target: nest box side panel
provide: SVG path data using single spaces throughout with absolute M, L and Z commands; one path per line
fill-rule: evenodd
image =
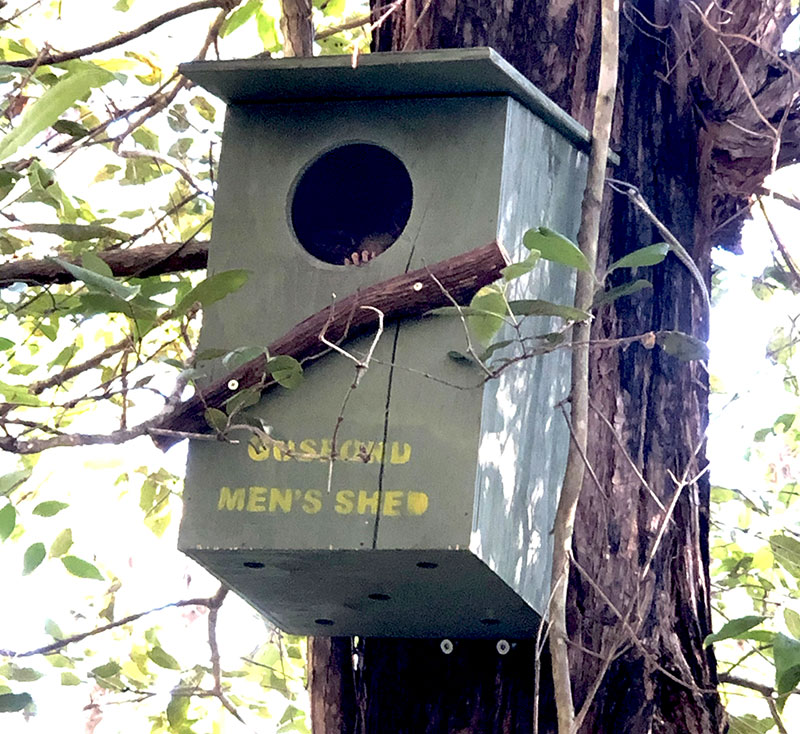
M 558 404 L 568 396 L 570 385 L 570 351 L 559 350 L 519 362 L 485 385 L 476 497 L 477 508 L 471 548 L 507 583 L 540 613 L 544 610 L 549 596 L 552 555 L 552 527 L 568 451 L 569 433 Z M 573 239 L 577 236 L 587 159 L 560 134 L 513 100 L 509 110 L 498 233 L 515 260 L 523 260 L 528 253 L 521 240 L 528 229 L 544 225 Z M 540 299 L 572 306 L 574 297 L 574 274 L 570 269 L 542 260 L 531 273 L 509 284 L 508 299 Z M 563 320 L 529 316 L 525 321 L 524 333 L 527 337 L 554 332 L 563 327 Z M 514 345 L 493 355 L 493 363 L 516 353 Z M 504 327 L 495 340 L 515 339 L 512 328 Z

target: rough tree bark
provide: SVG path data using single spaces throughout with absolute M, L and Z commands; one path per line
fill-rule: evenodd
M 584 702 L 609 647 L 627 637 L 627 645 L 611 664 L 581 732 L 644 732 L 708 734 L 726 731 L 725 716 L 714 690 L 717 682 L 713 653 L 701 646 L 710 629 L 708 534 L 709 485 L 701 439 L 707 423 L 707 378 L 702 368 L 636 345 L 617 351 L 594 352 L 590 386 L 594 407 L 589 458 L 600 485 L 586 478 L 576 523 L 574 553 L 582 571 L 572 570 L 569 627 L 575 705 Z M 791 92 L 798 87 L 791 56 L 778 57 L 781 35 L 792 18 L 788 1 L 735 0 L 701 7 L 681 0 L 639 0 L 623 5 L 620 76 L 613 144 L 622 160 L 612 175 L 637 186 L 656 213 L 708 274 L 712 246 L 736 247 L 740 222 L 749 198 L 773 167 L 794 160 L 798 147 L 798 117 Z M 313 640 L 310 651 L 312 706 L 315 734 L 342 732 L 530 732 L 533 728 L 533 644 L 525 641 L 502 659 L 487 642 L 462 643 L 446 658 L 430 640 Z M 598 50 L 598 2 L 559 0 L 410 0 L 376 32 L 376 50 L 491 45 L 580 122 L 590 124 Z M 593 327 L 594 338 L 627 336 L 652 330 L 679 329 L 705 338 L 709 326 L 705 309 L 684 266 L 671 257 L 652 272 L 653 294 L 623 299 L 600 313 Z M 650 221 L 631 208 L 625 197 L 608 195 L 600 262 L 615 260 L 627 251 L 661 240 Z M 543 663 L 539 732 L 555 730 L 546 658 Z M 639 465 L 659 503 L 645 489 L 627 456 Z M 621 609 L 638 632 L 634 641 L 618 620 Z M 657 543 L 664 510 L 675 499 L 674 512 Z M 681 488 L 671 477 L 694 479 Z

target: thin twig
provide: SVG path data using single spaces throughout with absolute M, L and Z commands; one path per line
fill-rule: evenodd
M 641 483 L 645 488 L 653 500 L 662 511 L 666 512 L 665 506 L 644 477 L 638 466 L 629 453 L 617 431 L 608 418 L 604 415 L 590 398 L 589 402 L 589 406 L 607 427 L 611 433 L 616 443 L 621 450 L 624 457 Z
M 472 340 L 468 324 L 462 308 L 440 281 L 433 273 L 429 271 L 430 278 L 434 281 L 441 291 L 457 310 L 460 319 L 463 327 L 467 345 L 467 350 L 470 355 L 480 367 L 488 379 L 496 376 L 485 364 L 480 358 L 475 349 Z
M 549 637 L 553 671 L 558 734 L 574 734 L 575 713 L 567 641 L 567 593 L 575 518 L 585 474 L 585 457 L 588 444 L 589 350 L 587 346 L 574 349 L 572 356 L 571 420 L 574 428 L 574 438 L 570 441 L 566 467 L 553 530 L 553 562 L 551 575 L 552 601 L 550 605 L 551 631 Z M 600 230 L 601 210 L 617 84 L 619 56 L 619 10 L 616 0 L 601 0 L 601 54 L 586 186 L 583 195 L 578 243 L 589 266 L 587 271 L 578 270 L 576 283 L 575 308 L 589 312 L 594 298 L 596 285 L 595 268 Z M 573 328 L 572 338 L 574 342 L 589 342 L 591 323 L 578 321 Z
M 790 273 L 795 286 L 800 290 L 800 271 L 788 251 L 785 247 L 774 226 L 767 212 L 761 196 L 757 194 L 756 198 L 768 227 Z
M 45 56 L 18 60 L 4 61 L 4 65 L 19 68 L 27 68 L 36 64 L 40 65 L 45 64 L 50 65 L 64 62 L 90 55 L 122 45 L 152 31 L 166 23 L 189 14 L 199 11 L 212 8 L 223 8 L 229 11 L 239 4 L 242 0 L 201 0 L 167 12 L 145 23 L 131 31 L 119 34 L 102 42 L 71 51 L 58 54 L 49 54 Z
M 178 608 L 190 606 L 200 606 L 210 608 L 215 602 L 216 596 L 205 598 L 195 598 L 169 603 L 159 607 L 127 616 L 123 618 L 86 632 L 73 635 L 38 648 L 23 652 L 16 652 L 5 649 L 0 649 L 0 655 L 12 658 L 20 658 L 38 655 L 50 655 L 72 644 L 105 632 L 131 623 L 145 616 L 171 608 Z

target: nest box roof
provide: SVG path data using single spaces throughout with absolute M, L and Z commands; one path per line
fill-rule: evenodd
M 353 69 L 351 56 L 326 56 L 310 58 L 254 58 L 224 61 L 198 61 L 180 65 L 180 71 L 190 79 L 230 104 L 307 102 L 312 101 L 491 95 L 506 95 L 515 99 L 561 133 L 580 149 L 589 149 L 590 133 L 553 102 L 490 47 L 462 49 L 448 49 L 398 53 L 378 53 L 359 56 L 357 66 Z

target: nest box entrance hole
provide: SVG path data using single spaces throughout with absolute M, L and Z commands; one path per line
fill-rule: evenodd
M 299 243 L 315 258 L 334 265 L 362 264 L 375 258 L 394 244 L 405 228 L 411 213 L 413 198 L 413 187 L 407 168 L 397 156 L 381 146 L 367 143 L 348 143 L 332 149 L 313 160 L 301 174 L 290 196 L 290 214 L 292 227 Z

